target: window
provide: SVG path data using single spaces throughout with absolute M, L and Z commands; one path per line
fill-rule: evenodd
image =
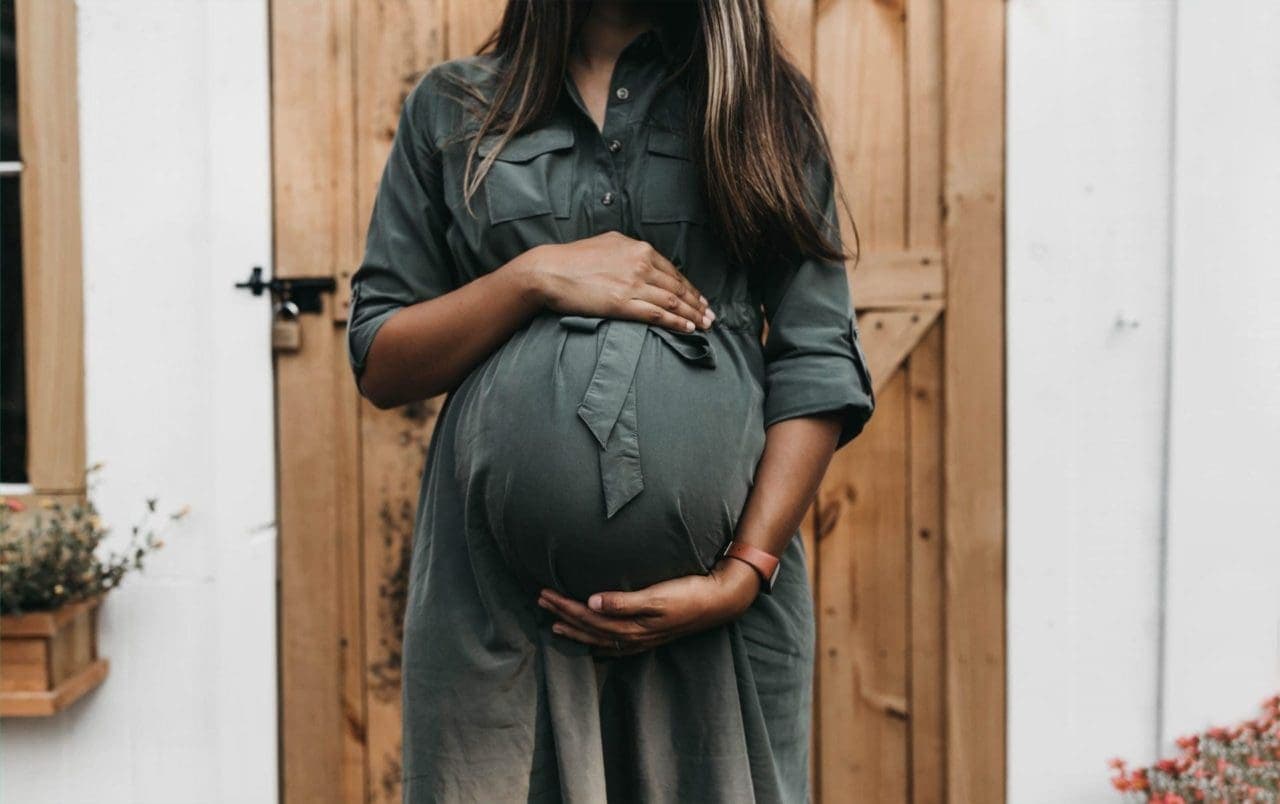
M 18 134 L 17 73 L 14 0 L 1 0 L 0 5 L 0 484 L 27 484 L 26 448 L 27 434 L 23 347 L 21 223 L 19 200 L 21 168 Z
M 79 135 L 76 75 L 76 3 L 71 0 L 0 0 L 0 494 L 83 495 L 84 491 L 83 315 L 79 191 Z

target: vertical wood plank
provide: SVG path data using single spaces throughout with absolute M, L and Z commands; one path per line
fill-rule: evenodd
M 473 54 L 480 45 L 499 24 L 507 0 L 444 0 L 447 9 L 446 26 L 446 50 L 448 58 L 457 58 Z
M 280 554 L 282 784 L 285 802 L 359 801 L 366 791 L 365 723 L 360 622 L 361 608 L 355 400 L 340 328 L 334 327 L 335 310 L 331 299 L 325 316 L 302 316 L 304 350 L 277 358 Z M 273 132 L 276 249 L 275 272 L 278 276 L 338 274 L 357 259 L 354 174 L 353 0 L 276 0 L 272 7 Z
M 426 451 L 441 397 L 392 411 L 380 411 L 365 401 L 359 407 L 361 528 L 364 548 L 362 625 L 364 636 L 362 670 L 365 676 L 369 802 L 399 802 L 401 794 L 401 640 L 415 508 Z M 445 30 L 443 0 L 388 0 L 356 7 L 356 166 L 357 221 L 367 221 L 405 97 L 427 69 L 444 58 Z M 349 288 L 349 274 L 339 279 L 339 286 Z
M 907 209 L 907 245 L 913 249 L 938 248 L 942 243 L 942 58 L 942 0 L 908 0 L 906 15 L 907 61 L 907 156 L 908 178 Z
M 38 494 L 83 493 L 85 486 L 84 334 L 80 184 L 76 5 L 70 0 L 19 0 L 15 7 L 15 33 L 18 51 L 19 133 L 24 168 L 21 181 L 25 374 L 28 436 L 28 481 Z
M 819 591 L 819 788 L 824 801 L 844 801 L 852 789 L 871 802 L 906 801 L 908 764 L 907 707 L 908 554 L 907 549 L 906 379 L 900 371 L 881 392 L 874 425 L 833 461 L 819 495 L 818 587 Z M 864 252 L 900 252 L 907 243 L 906 37 L 904 0 L 836 0 L 816 5 L 813 75 L 839 178 L 850 203 Z M 853 246 L 854 234 L 843 220 L 845 242 Z
M 1004 563 L 1005 530 L 1003 162 L 1004 154 L 1004 4 L 998 0 L 944 0 L 945 100 L 945 235 L 948 266 L 948 308 L 945 331 L 945 419 L 946 555 L 948 792 L 954 801 L 1004 801 L 1005 736 Z
M 334 342 L 330 357 L 334 419 L 332 492 L 334 501 L 334 526 L 337 530 L 339 659 L 341 706 L 343 714 L 342 742 L 343 760 L 343 797 L 345 801 L 368 800 L 367 791 L 370 782 L 368 748 L 368 709 L 366 699 L 364 611 L 367 591 L 364 586 L 365 540 L 361 525 L 360 473 L 361 453 L 359 422 L 360 397 L 353 387 L 343 335 L 344 330 L 339 326 L 327 335 Z M 328 313 L 335 316 L 338 300 L 329 299 Z
M 910 643 L 910 783 L 912 804 L 943 804 L 945 800 L 945 689 L 943 596 L 944 592 L 943 561 L 944 525 L 942 518 L 943 361 L 941 324 L 935 324 L 912 353 L 907 370 L 909 390 L 909 439 Z
M 818 615 L 821 711 L 820 781 L 823 801 L 842 802 L 855 790 L 859 799 L 885 804 L 907 801 L 907 626 L 909 589 L 905 581 L 907 569 L 907 458 L 904 448 L 908 423 L 905 372 L 899 370 L 878 397 L 877 423 L 836 455 L 820 493 L 819 582 L 822 593 Z
M 818 7 L 813 71 L 823 118 L 830 136 L 837 172 L 850 202 L 864 251 L 898 251 L 906 247 L 906 209 L 907 177 L 905 132 L 906 118 L 904 0 L 837 0 Z M 851 249 L 855 237 L 842 217 L 845 241 Z
M 366 551 L 364 572 L 365 606 L 364 614 L 370 780 L 370 801 L 392 803 L 401 800 L 401 740 L 402 734 L 401 681 L 402 633 L 418 490 L 441 396 L 392 411 L 380 411 L 365 403 L 361 412 L 364 466 L 362 481 L 363 517 Z
M 768 7 L 779 40 L 797 68 L 812 80 L 813 78 L 815 0 L 769 0 Z

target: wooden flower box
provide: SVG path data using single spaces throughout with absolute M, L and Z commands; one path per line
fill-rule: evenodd
M 54 611 L 0 616 L 0 716 L 33 717 L 52 715 L 65 708 L 100 684 L 108 673 L 108 661 L 98 657 L 97 634 L 97 615 L 101 597 L 66 605 Z

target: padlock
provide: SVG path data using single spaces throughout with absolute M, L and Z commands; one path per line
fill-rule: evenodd
M 275 306 L 274 310 L 272 330 L 272 347 L 274 352 L 296 352 L 301 349 L 302 341 L 302 330 L 299 318 L 299 309 L 295 303 L 286 299 Z

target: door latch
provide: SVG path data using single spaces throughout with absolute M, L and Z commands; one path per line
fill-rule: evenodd
M 287 305 L 293 314 L 308 313 L 315 314 L 323 311 L 321 294 L 335 292 L 337 283 L 333 277 L 297 277 L 264 279 L 262 266 L 254 266 L 247 281 L 234 283 L 236 288 L 247 289 L 255 296 L 261 296 L 264 291 L 269 291 L 276 305 L 283 307 Z

